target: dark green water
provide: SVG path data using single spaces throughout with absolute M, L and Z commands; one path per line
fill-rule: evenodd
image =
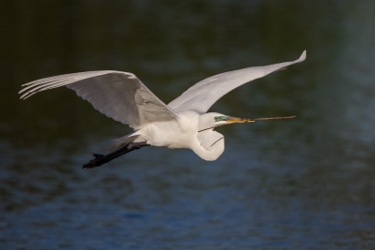
M 1 112 L 0 135 L 0 249 L 375 249 L 375 159 L 374 155 L 375 93 L 375 3 L 370 1 L 149 1 L 4 1 L 0 1 L 0 102 Z M 164 101 L 168 102 L 201 79 L 222 72 L 249 66 L 269 64 L 296 59 L 305 48 L 307 52 L 307 61 L 239 88 L 221 99 L 211 110 L 243 117 L 259 117 L 297 115 L 297 119 L 230 126 L 218 130 L 226 136 L 226 151 L 216 162 L 205 162 L 188 150 L 171 150 L 160 148 L 144 148 L 94 170 L 82 170 L 79 166 L 91 158 L 90 154 L 110 140 L 127 134 L 130 129 L 107 118 L 67 89 L 59 89 L 37 95 L 21 102 L 17 93 L 23 83 L 47 76 L 88 70 L 111 69 L 133 72 Z

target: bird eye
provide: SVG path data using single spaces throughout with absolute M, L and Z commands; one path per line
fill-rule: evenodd
M 218 121 L 218 117 L 216 115 L 214 118 L 215 121 Z

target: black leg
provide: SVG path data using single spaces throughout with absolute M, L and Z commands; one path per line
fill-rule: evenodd
M 141 143 L 130 143 L 125 146 L 113 152 L 106 155 L 100 154 L 93 154 L 94 158 L 87 163 L 82 166 L 82 168 L 93 168 L 98 167 L 120 156 L 128 153 L 134 150 L 139 149 L 146 146 L 150 146 L 149 144 Z

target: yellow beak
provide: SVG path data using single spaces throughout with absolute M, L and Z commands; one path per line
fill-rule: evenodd
M 226 122 L 230 124 L 241 123 L 251 123 L 256 121 L 254 120 L 245 118 L 235 117 L 228 117 L 226 120 Z

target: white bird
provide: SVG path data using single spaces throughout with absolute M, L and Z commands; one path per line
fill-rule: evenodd
M 281 119 L 294 117 L 281 117 L 249 119 L 235 117 L 213 112 L 206 113 L 217 100 L 232 90 L 244 84 L 291 65 L 304 61 L 307 55 L 305 50 L 297 60 L 270 65 L 244 68 L 212 76 L 195 84 L 167 105 L 154 94 L 132 73 L 111 70 L 82 72 L 49 77 L 24 84 L 19 94 L 22 94 L 21 99 L 25 99 L 35 94 L 46 90 L 64 86 L 76 91 L 77 95 L 91 103 L 95 109 L 116 121 L 126 124 L 133 128 L 134 132 L 115 140 L 109 148 L 111 153 L 105 154 L 94 154 L 95 158 L 83 165 L 83 168 L 91 168 L 99 166 L 121 155 L 145 146 L 162 146 L 170 148 L 189 148 L 204 160 L 214 161 L 224 152 L 224 136 L 213 129 L 228 124 L 253 122 L 259 120 Z

